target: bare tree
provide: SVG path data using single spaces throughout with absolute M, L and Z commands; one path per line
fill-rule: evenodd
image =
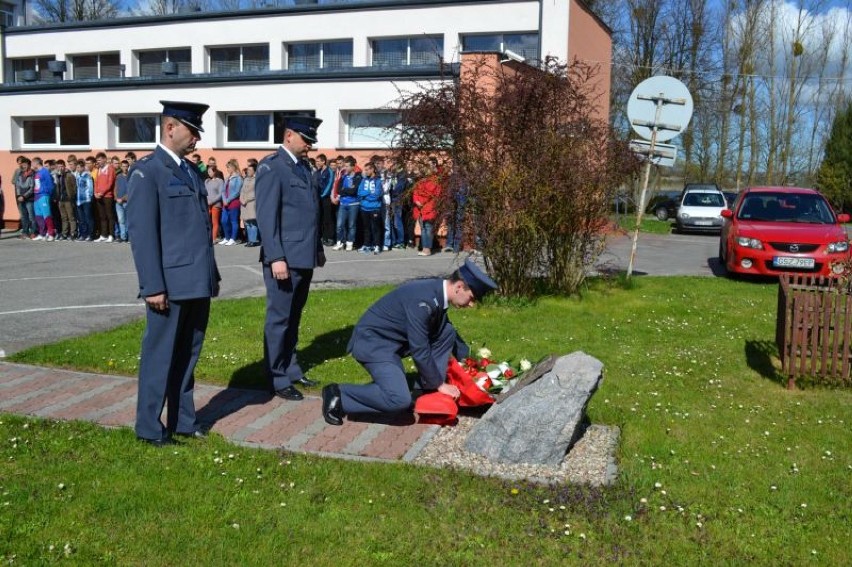
M 119 0 L 36 0 L 34 4 L 35 17 L 37 22 L 46 23 L 56 23 L 106 19 L 116 17 L 120 11 Z
M 199 11 L 208 7 L 206 3 L 199 0 L 142 0 L 139 4 L 133 11 L 134 14 L 141 15 L 166 15 L 195 10 Z
M 463 61 L 459 80 L 422 85 L 422 90 L 402 94 L 398 103 L 402 118 L 395 145 L 395 156 L 400 163 L 416 162 L 432 152 L 447 159 L 444 206 L 464 195 L 469 233 L 474 230 L 479 246 L 504 295 L 529 297 L 545 289 L 552 293 L 575 294 L 602 250 L 603 224 L 614 190 L 636 170 L 638 162 L 631 156 L 625 143 L 614 140 L 607 124 L 594 117 L 596 70 L 578 61 L 567 67 L 548 57 L 540 69 L 523 66 L 502 66 L 496 58 L 485 57 L 471 62 Z

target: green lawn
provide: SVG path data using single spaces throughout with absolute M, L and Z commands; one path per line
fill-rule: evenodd
M 498 357 L 514 359 L 583 350 L 605 363 L 605 380 L 588 408 L 592 422 L 621 426 L 618 485 L 603 490 L 572 486 L 543 488 L 479 478 L 460 472 L 282 454 L 234 446 L 217 437 L 161 451 L 135 442 L 132 431 L 0 416 L 0 557 L 27 565 L 61 559 L 79 564 L 220 565 L 531 565 L 597 564 L 738 565 L 852 564 L 852 440 L 852 392 L 811 387 L 789 392 L 773 367 L 776 286 L 707 278 L 634 278 L 629 290 L 594 281 L 580 298 L 545 298 L 531 305 L 498 301 L 450 315 L 472 347 L 487 345 Z M 356 318 L 384 289 L 312 292 L 300 339 L 310 376 L 323 382 L 367 380 L 364 371 L 345 355 L 345 345 Z M 263 300 L 215 301 L 198 378 L 215 383 L 259 384 Z M 19 353 L 14 360 L 134 374 L 141 325 Z
M 660 221 L 652 214 L 644 214 L 642 220 L 640 227 L 640 232 L 659 234 L 670 234 L 674 223 L 673 219 L 665 221 Z M 612 216 L 613 222 L 622 230 L 630 234 L 632 234 L 636 226 L 636 218 L 635 213 Z

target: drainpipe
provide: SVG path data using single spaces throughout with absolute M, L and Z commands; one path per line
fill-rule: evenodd
M 539 0 L 539 14 L 538 33 L 538 47 L 539 59 L 543 60 L 544 56 L 543 51 L 543 14 L 544 8 L 543 3 L 547 0 Z

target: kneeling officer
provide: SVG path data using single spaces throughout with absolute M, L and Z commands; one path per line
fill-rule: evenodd
M 447 316 L 449 304 L 461 309 L 470 306 L 497 288 L 494 281 L 469 259 L 448 279 L 424 279 L 406 283 L 386 295 L 373 304 L 357 323 L 347 349 L 369 373 L 373 382 L 365 385 L 343 384 L 331 384 L 323 388 L 323 416 L 330 425 L 342 425 L 344 415 L 351 413 L 392 413 L 410 409 L 412 400 L 401 359 L 410 354 L 419 373 L 418 381 L 424 390 L 436 390 L 456 398 L 460 395 L 457 387 L 445 383 L 450 354 L 461 360 L 469 355 L 469 348 L 457 333 Z

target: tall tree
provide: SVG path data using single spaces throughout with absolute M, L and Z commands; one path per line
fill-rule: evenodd
M 818 187 L 839 211 L 845 209 L 852 205 L 852 98 L 842 111 L 837 113 L 833 123 L 829 137 L 826 143 L 824 158 L 817 176 Z

